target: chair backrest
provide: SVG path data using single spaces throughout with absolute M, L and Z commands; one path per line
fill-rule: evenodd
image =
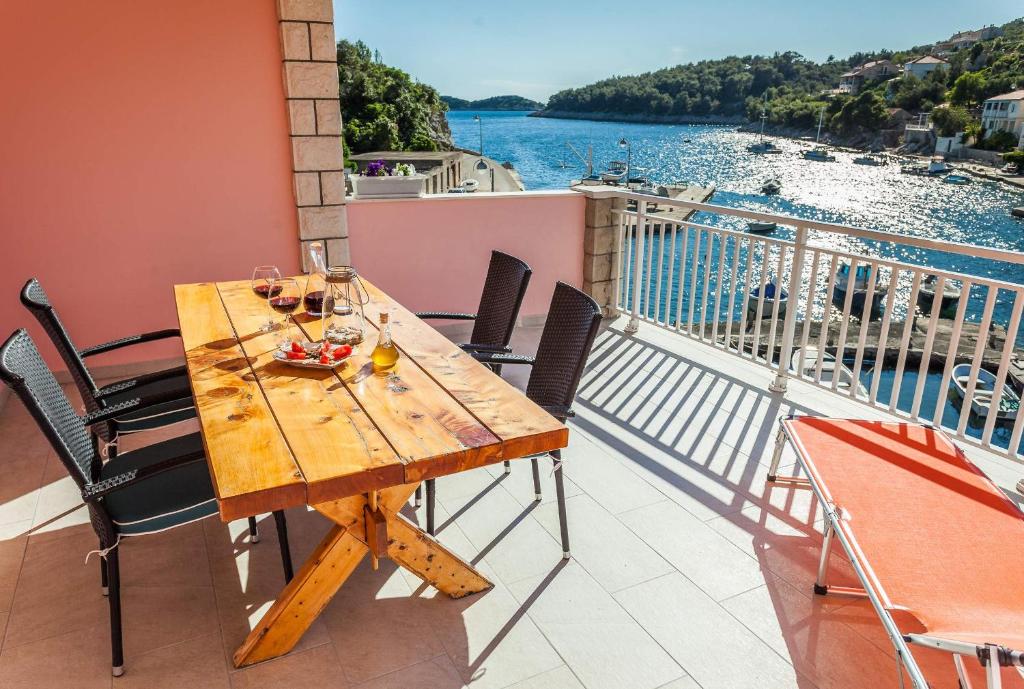
M 80 488 L 91 483 L 98 464 L 95 449 L 81 417 L 76 413 L 66 395 L 39 353 L 32 339 L 24 329 L 19 329 L 12 334 L 0 349 L 0 377 L 18 396 L 32 415 L 71 475 Z
M 492 251 L 490 262 L 470 342 L 476 344 L 505 346 L 509 343 L 532 272 L 528 264 L 517 258 L 499 251 Z
M 32 278 L 26 283 L 21 292 L 21 302 L 34 316 L 44 328 L 68 369 L 82 397 L 88 411 L 97 411 L 100 407 L 96 395 L 98 389 L 89 371 L 42 287 L 36 278 Z
M 569 407 L 574 400 L 585 365 L 601 322 L 601 309 L 590 296 L 562 282 L 557 282 L 527 386 L 526 395 L 540 406 Z

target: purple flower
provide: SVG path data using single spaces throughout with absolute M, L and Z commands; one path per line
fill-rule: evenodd
M 391 174 L 391 170 L 387 166 L 384 160 L 379 160 L 368 163 L 364 172 L 364 176 L 377 177 L 389 176 Z

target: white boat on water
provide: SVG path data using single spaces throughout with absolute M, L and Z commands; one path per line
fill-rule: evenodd
M 821 361 L 821 376 L 820 380 L 823 385 L 831 386 L 834 379 L 838 377 L 838 389 L 843 392 L 848 392 L 853 386 L 858 396 L 867 397 L 868 392 L 865 386 L 859 381 L 855 381 L 852 371 L 841 362 L 837 362 L 834 356 L 826 352 L 821 356 L 818 348 L 814 346 L 809 346 L 802 348 L 798 348 L 793 351 L 790 366 L 790 371 L 813 380 L 815 376 L 820 357 Z
M 627 163 L 622 161 L 611 161 L 605 171 L 600 173 L 601 181 L 617 183 L 624 181 L 629 171 Z
M 829 153 L 827 148 L 819 145 L 821 130 L 823 122 L 823 118 L 825 107 L 823 106 L 820 111 L 819 120 L 815 142 L 815 147 L 808 151 L 804 151 L 802 155 L 805 159 L 821 162 L 833 162 L 836 160 L 835 156 Z
M 964 175 L 952 174 L 948 174 L 943 180 L 945 183 L 959 185 L 966 185 L 971 183 L 970 177 Z
M 991 412 L 993 400 L 995 396 L 996 375 L 985 369 L 978 369 L 978 376 L 971 402 L 971 411 L 979 417 L 987 417 Z M 998 420 L 1012 420 L 1016 419 L 1020 406 L 1020 396 L 1004 381 L 996 413 Z M 972 364 L 965 363 L 954 366 L 952 373 L 952 381 L 956 392 L 962 400 L 966 398 L 966 392 L 969 385 Z
M 872 154 L 861 156 L 853 158 L 853 164 L 875 166 L 882 166 L 886 164 L 885 160 L 880 156 Z
M 747 147 L 747 151 L 757 154 L 779 154 L 783 151 L 773 143 L 764 139 L 764 132 L 767 116 L 766 112 L 767 102 L 767 90 L 764 95 L 764 102 L 760 116 L 761 124 L 758 142 Z

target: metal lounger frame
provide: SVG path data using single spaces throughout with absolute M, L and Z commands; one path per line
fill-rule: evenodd
M 798 417 L 792 415 L 779 418 L 779 429 L 768 475 L 768 482 L 791 487 L 812 490 L 825 515 L 825 524 L 822 549 L 814 590 L 816 594 L 825 595 L 830 591 L 837 594 L 865 597 L 870 601 L 896 651 L 901 687 L 903 682 L 902 669 L 906 670 L 914 689 L 931 689 L 908 644 L 914 644 L 951 653 L 956 671 L 963 689 L 973 689 L 962 660 L 965 655 L 980 659 L 985 658 L 986 683 L 988 689 L 1002 689 L 1000 669 L 1003 664 L 1024 667 L 1024 652 L 1009 649 L 991 644 L 974 644 L 944 639 L 924 634 L 902 634 L 882 601 L 889 599 L 874 577 L 868 574 L 870 567 L 858 559 L 858 551 L 839 527 L 840 512 L 827 498 L 823 487 L 819 485 L 805 465 L 801 453 L 797 451 L 798 463 L 808 477 L 779 477 L 777 473 L 785 442 L 795 445 L 782 421 Z M 828 586 L 827 581 L 828 562 L 833 543 L 838 539 L 864 589 Z M 941 434 L 941 429 L 927 425 Z

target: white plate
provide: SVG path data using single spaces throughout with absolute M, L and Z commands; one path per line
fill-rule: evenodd
M 321 364 L 318 358 L 294 359 L 289 359 L 286 354 L 291 351 L 291 342 L 280 345 L 279 349 L 273 353 L 273 358 L 278 361 L 283 363 L 302 368 L 308 368 L 326 370 L 330 370 L 338 367 L 346 362 L 348 356 L 335 360 L 332 358 L 330 364 Z M 321 343 L 317 342 L 304 342 L 299 343 L 308 351 L 312 351 L 318 349 Z

